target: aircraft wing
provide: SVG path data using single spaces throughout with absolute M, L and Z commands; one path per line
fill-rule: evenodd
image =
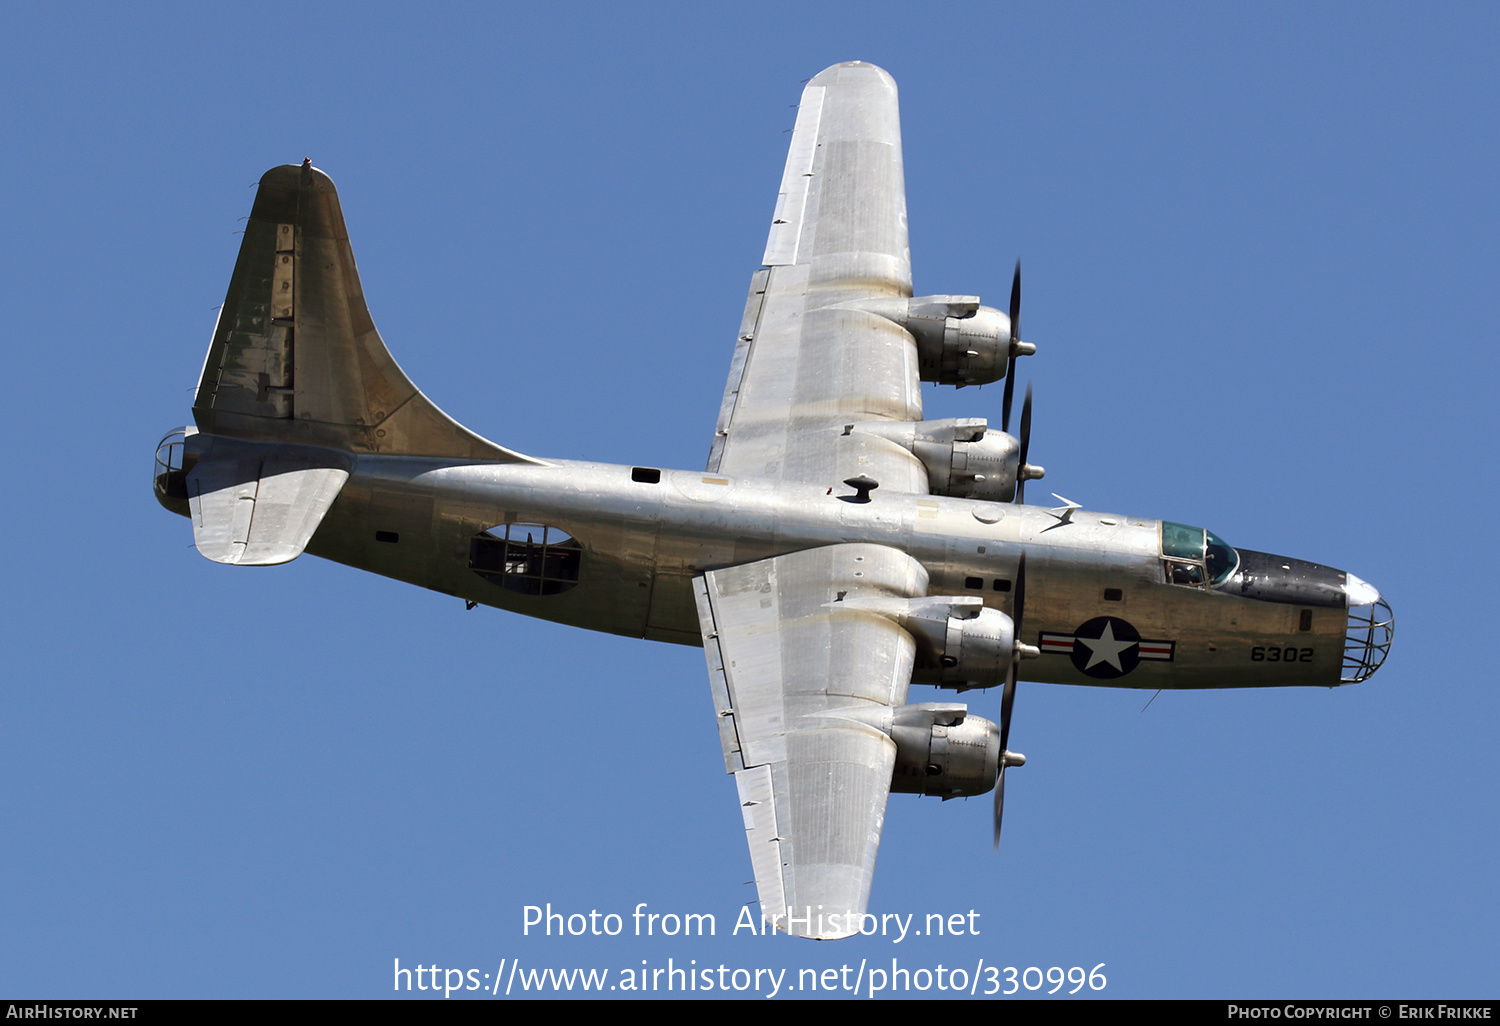
M 704 573 L 694 584 L 726 766 L 736 779 L 763 917 L 767 923 L 794 935 L 830 939 L 856 933 L 866 909 L 897 748 L 887 732 L 894 707 L 905 705 L 915 653 L 913 636 L 860 601 L 923 596 L 929 579 L 921 564 L 895 549 L 871 544 L 837 544 Z
M 918 359 L 911 336 L 892 321 L 855 306 L 862 302 L 909 298 L 912 294 L 897 91 L 891 76 L 873 65 L 857 62 L 832 66 L 812 79 L 803 92 L 761 269 L 754 275 L 708 464 L 708 471 L 833 486 L 862 473 L 889 490 L 927 493 L 929 480 L 919 461 L 902 446 L 867 433 L 844 434 L 845 425 L 863 421 L 921 421 L 922 415 Z

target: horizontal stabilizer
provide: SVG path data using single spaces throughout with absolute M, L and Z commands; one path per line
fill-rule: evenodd
M 336 452 L 245 443 L 219 438 L 211 441 L 212 449 L 202 454 L 185 478 L 196 547 L 203 556 L 215 562 L 240 565 L 273 565 L 287 562 L 302 554 L 350 474 L 347 462 Z

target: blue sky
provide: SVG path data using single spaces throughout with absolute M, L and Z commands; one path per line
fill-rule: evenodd
M 0 604 L 0 994 L 33 997 L 380 997 L 391 993 L 393 962 L 495 973 L 504 958 L 528 968 L 781 968 L 1105 966 L 1106 997 L 1493 997 L 1496 990 L 1496 774 L 1492 615 L 1496 234 L 1497 9 L 1488 4 L 768 5 L 738 11 L 690 5 L 59 5 L 12 10 L 0 51 L 7 244 L 0 254 L 12 415 L 0 519 L 11 541 Z M 584 633 L 481 608 L 309 558 L 268 570 L 223 568 L 195 555 L 188 523 L 156 507 L 148 483 L 155 440 L 183 422 L 257 180 L 266 167 L 310 157 L 338 182 L 366 293 L 385 340 L 413 380 L 462 423 L 525 453 L 685 468 L 703 465 L 749 277 L 759 262 L 802 79 L 849 58 L 882 64 L 901 85 L 912 254 L 918 293 L 978 293 L 1002 307 L 1015 257 L 1025 260 L 1027 374 L 1038 387 L 1033 449 L 1050 487 L 1089 507 L 1203 524 L 1234 544 L 1327 562 L 1374 582 L 1396 607 L 1397 643 L 1384 670 L 1353 689 L 1161 694 L 1022 685 L 1012 740 L 1032 761 L 1009 782 L 1004 850 L 991 854 L 987 803 L 892 797 L 871 905 L 879 913 L 978 913 L 979 935 L 814 943 L 730 934 L 753 885 L 731 779 L 723 774 L 701 651 Z M 523 937 L 524 906 L 571 911 L 693 913 L 717 916 L 716 938 Z M 999 415 L 999 387 L 929 392 L 929 416 Z M 972 708 L 995 717 L 999 695 L 972 694 Z

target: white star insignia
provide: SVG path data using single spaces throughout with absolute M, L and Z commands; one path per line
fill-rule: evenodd
M 1085 667 L 1085 671 L 1102 662 L 1107 662 L 1117 670 L 1124 671 L 1119 654 L 1137 645 L 1138 641 L 1117 641 L 1113 634 L 1112 623 L 1107 623 L 1100 638 L 1094 639 L 1076 636 L 1076 641 L 1089 647 L 1091 655 Z

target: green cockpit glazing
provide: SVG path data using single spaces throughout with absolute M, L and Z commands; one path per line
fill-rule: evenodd
M 1185 561 L 1203 565 L 1209 585 L 1216 586 L 1228 578 L 1238 566 L 1239 560 L 1235 550 L 1212 532 L 1198 527 L 1163 521 L 1161 527 L 1161 547 L 1163 559 L 1168 561 L 1168 577 L 1173 583 L 1192 584 L 1200 583 L 1181 563 Z
M 1229 577 L 1238 566 L 1239 560 L 1237 552 L 1220 538 L 1210 531 L 1206 531 L 1206 566 L 1211 585 L 1217 586 Z

